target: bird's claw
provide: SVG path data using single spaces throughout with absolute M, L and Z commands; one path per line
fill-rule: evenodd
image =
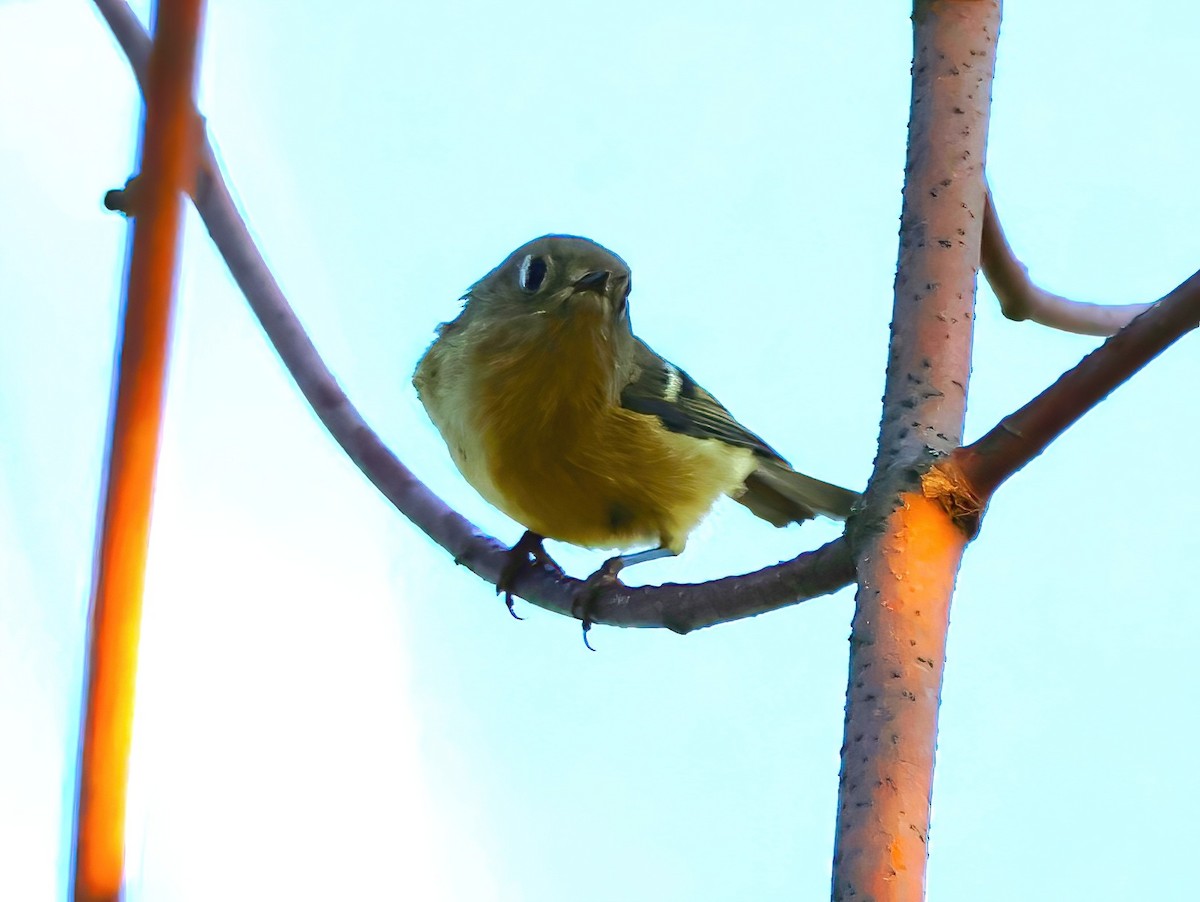
M 515 620 L 525 619 L 515 612 L 512 585 L 519 573 L 526 568 L 536 564 L 542 566 L 558 576 L 564 575 L 562 569 L 544 549 L 542 536 L 527 529 L 519 540 L 512 546 L 508 553 L 508 558 L 497 582 L 497 594 L 503 594 L 508 611 Z
M 591 608 L 596 599 L 603 590 L 616 586 L 624 586 L 619 578 L 619 574 L 625 565 L 622 557 L 618 556 L 609 559 L 587 579 L 573 600 L 571 614 L 582 621 L 582 636 L 585 647 L 595 652 L 588 639 L 588 634 L 592 625 L 590 614 Z

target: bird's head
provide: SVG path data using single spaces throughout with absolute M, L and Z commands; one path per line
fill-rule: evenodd
M 530 241 L 513 252 L 498 266 L 471 287 L 465 298 L 469 315 L 495 321 L 522 321 L 556 329 L 569 321 L 573 326 L 592 328 L 614 335 L 629 332 L 627 307 L 631 283 L 630 269 L 620 257 L 593 241 L 578 236 L 548 235 Z

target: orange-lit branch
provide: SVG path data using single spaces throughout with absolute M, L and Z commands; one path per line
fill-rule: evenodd
M 1067 332 L 1103 336 L 1113 335 L 1152 304 L 1105 305 L 1071 300 L 1040 288 L 1030 280 L 1027 269 L 1016 256 L 1008 242 L 996 211 L 994 199 L 989 188 L 984 216 L 981 255 L 982 268 L 998 300 L 1005 316 L 1013 320 L 1029 320 Z
M 858 603 L 851 638 L 851 654 L 834 865 L 834 902 L 871 899 L 881 902 L 919 902 L 923 897 L 937 721 L 951 599 L 967 537 L 947 515 L 944 507 L 917 491 L 901 493 L 897 506 L 884 521 L 879 541 L 870 544 L 869 560 L 860 561 Z
M 177 266 L 182 195 L 195 170 L 194 84 L 203 0 L 164 0 L 158 7 L 155 40 L 149 61 L 141 166 L 120 336 L 120 349 L 110 426 L 88 636 L 87 676 L 76 807 L 74 858 L 75 899 L 79 902 L 117 902 L 123 883 L 125 802 L 140 619 L 153 483 L 157 456 L 175 274 Z
M 908 155 L 884 407 L 875 471 L 861 509 L 851 526 L 859 588 L 852 631 L 833 875 L 834 902 L 919 902 L 923 897 L 938 707 L 951 596 L 966 537 L 941 505 L 923 495 L 917 478 L 936 453 L 949 453 L 961 440 L 969 376 L 975 285 L 984 203 L 983 168 L 1000 8 L 999 0 L 918 0 L 913 9 L 914 55 Z

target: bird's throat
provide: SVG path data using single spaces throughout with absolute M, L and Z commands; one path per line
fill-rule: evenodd
M 481 413 L 486 417 L 485 431 L 509 432 L 506 424 L 537 422 L 539 429 L 571 429 L 579 427 L 571 421 L 595 415 L 599 407 L 617 403 L 615 349 L 610 329 L 598 309 L 579 309 L 564 318 L 551 313 L 541 317 L 538 330 L 523 330 L 494 336 L 494 340 L 478 343 L 475 371 L 483 376 Z

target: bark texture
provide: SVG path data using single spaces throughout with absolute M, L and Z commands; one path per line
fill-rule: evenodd
M 961 444 L 970 363 L 975 285 L 985 199 L 983 172 L 1000 6 L 998 0 L 939 0 L 915 5 L 913 87 L 899 257 L 883 417 L 874 474 L 862 509 L 848 529 L 857 561 L 859 588 L 853 625 L 833 877 L 833 899 L 914 902 L 923 898 L 936 727 L 950 600 L 966 536 L 940 503 L 925 497 L 919 484 L 924 471 Z

